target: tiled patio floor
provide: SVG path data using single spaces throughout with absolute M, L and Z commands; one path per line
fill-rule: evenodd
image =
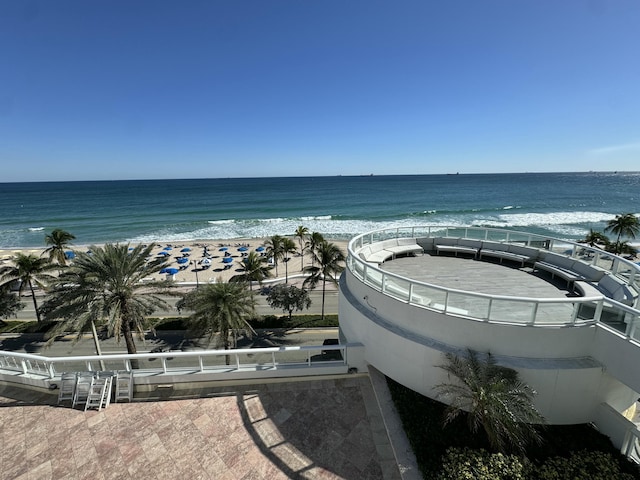
M 303 381 L 223 388 L 206 398 L 112 404 L 104 411 L 84 411 L 44 404 L 45 400 L 25 390 L 0 387 L 0 479 L 244 479 L 396 479 L 400 477 L 368 376 L 354 376 L 342 379 Z

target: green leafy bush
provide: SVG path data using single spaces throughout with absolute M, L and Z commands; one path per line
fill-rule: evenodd
M 607 453 L 596 451 L 584 451 L 572 453 L 570 457 L 553 457 L 546 460 L 535 472 L 535 478 L 540 480 L 634 480 L 633 475 L 622 472 L 619 464 L 613 456 Z
M 441 471 L 438 480 L 527 480 L 528 465 L 526 460 L 515 455 L 506 455 L 499 453 L 490 453 L 483 449 L 474 450 L 467 448 L 449 448 L 443 458 Z

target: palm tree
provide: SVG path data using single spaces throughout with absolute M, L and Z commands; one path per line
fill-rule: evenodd
M 18 311 L 22 310 L 24 306 L 17 295 L 10 290 L 10 285 L 2 285 L 0 288 L 0 319 L 8 319 L 11 317 L 16 315 Z
M 297 250 L 295 243 L 292 239 L 287 237 L 282 237 L 281 247 L 283 258 L 285 265 L 285 283 L 288 283 L 288 263 L 290 259 L 288 255 L 296 252 Z
M 305 240 L 309 233 L 309 229 L 306 227 L 301 225 L 297 227 L 294 237 L 298 238 L 299 248 L 300 254 L 302 258 L 301 261 L 301 269 L 304 270 L 304 262 Z
M 129 251 L 129 244 L 107 244 L 103 247 L 90 246 L 90 253 L 79 253 L 72 264 L 63 271 L 54 284 L 43 307 L 48 318 L 61 320 L 53 331 L 53 336 L 61 331 L 72 330 L 78 332 L 78 337 L 98 321 L 106 321 L 108 334 L 124 340 L 129 354 L 137 353 L 133 332 L 143 335 L 145 318 L 158 309 L 166 310 L 171 307 L 166 301 L 158 296 L 159 293 L 171 294 L 165 281 L 141 282 L 142 279 L 158 272 L 167 265 L 167 260 L 163 257 L 147 260 L 155 245 L 143 246 L 139 245 Z M 137 369 L 138 361 L 131 361 L 132 367 Z
M 61 229 L 55 229 L 49 234 L 45 235 L 45 241 L 46 245 L 51 245 L 43 251 L 43 255 L 48 253 L 49 258 L 52 262 L 55 260 L 58 264 L 63 266 L 66 265 L 66 260 L 65 249 L 67 249 L 70 241 L 75 239 L 75 236 L 68 232 Z
M 474 433 L 482 426 L 493 449 L 502 452 L 511 449 L 523 452 L 529 441 L 541 442 L 541 437 L 534 424 L 544 424 L 545 420 L 532 403 L 536 392 L 521 381 L 515 370 L 497 365 L 490 353 L 481 358 L 477 352 L 469 349 L 465 358 L 449 352 L 444 355 L 448 363 L 438 366 L 456 379 L 453 383 L 440 384 L 435 386 L 438 395 L 445 398 L 449 404 L 445 418 L 445 425 L 457 418 L 461 413 L 466 412 L 469 428 Z
M 317 248 L 324 240 L 324 238 L 322 234 L 318 232 L 312 232 L 307 242 L 306 243 L 306 250 L 310 252 L 312 260 L 312 265 L 314 265 L 315 259 L 315 252 Z
M 282 259 L 284 254 L 282 248 L 282 243 L 285 238 L 279 235 L 274 235 L 265 241 L 264 245 L 265 244 L 267 256 L 272 258 L 273 260 L 276 272 L 276 276 L 278 276 L 278 263 L 280 259 Z
M 271 268 L 267 263 L 267 259 L 263 256 L 258 255 L 256 252 L 251 252 L 242 260 L 244 271 L 242 274 L 231 277 L 230 281 L 233 282 L 243 281 L 248 283 L 251 291 L 252 291 L 252 286 L 251 282 L 256 281 L 261 285 L 262 281 L 271 276 Z
M 580 242 L 586 243 L 591 247 L 596 247 L 600 245 L 608 246 L 610 242 L 607 236 L 606 236 L 600 232 L 595 231 L 591 228 L 583 241 Z
M 56 268 L 48 259 L 39 257 L 32 254 L 27 255 L 18 253 L 12 259 L 14 265 L 3 267 L 0 271 L 0 285 L 6 285 L 16 281 L 20 282 L 18 293 L 20 296 L 25 285 L 29 288 L 32 298 L 37 320 L 39 323 L 41 320 L 41 315 L 38 306 L 34 289 L 34 285 L 44 288 L 48 282 L 56 278 L 48 272 Z
M 324 320 L 325 294 L 327 280 L 337 286 L 337 277 L 344 269 L 345 255 L 338 246 L 331 242 L 323 241 L 312 251 L 312 255 L 313 265 L 305 268 L 305 272 L 310 275 L 304 281 L 303 285 L 313 289 L 322 281 L 322 303 L 321 316 Z
M 628 237 L 634 240 L 640 232 L 640 221 L 632 212 L 620 215 L 616 215 L 614 219 L 610 220 L 605 228 L 605 232 L 611 232 L 617 235 L 614 253 L 620 254 L 622 250 L 621 242 L 620 241 L 622 236 Z
M 227 283 L 219 279 L 217 283 L 207 284 L 199 289 L 190 291 L 178 303 L 178 307 L 193 311 L 190 317 L 191 329 L 201 335 L 206 333 L 209 343 L 218 333 L 216 343 L 227 351 L 232 345 L 235 349 L 238 331 L 248 331 L 250 336 L 256 334 L 247 321 L 255 314 L 255 302 L 253 296 L 244 283 L 239 282 Z M 229 358 L 227 354 L 225 363 L 229 364 Z

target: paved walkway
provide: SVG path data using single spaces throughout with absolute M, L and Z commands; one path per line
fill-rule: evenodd
M 112 404 L 102 412 L 77 410 L 49 405 L 51 396 L 39 396 L 30 391 L 0 386 L 0 479 L 211 479 L 222 480 L 297 479 L 369 479 L 398 480 L 400 476 L 368 376 L 351 376 L 343 379 L 301 381 L 221 388 L 208 391 L 208 398 Z

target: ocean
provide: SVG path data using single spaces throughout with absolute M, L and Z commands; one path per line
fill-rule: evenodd
M 293 234 L 298 224 L 331 238 L 347 239 L 357 234 L 382 227 L 420 225 L 469 225 L 516 229 L 572 240 L 583 238 L 590 228 L 600 230 L 618 213 L 640 213 L 640 172 L 604 173 L 574 173 L 468 174 L 437 175 L 198 179 L 64 182 L 0 183 L 0 248 L 34 248 L 44 246 L 44 235 L 57 227 L 76 235 L 75 245 L 111 242 L 137 242 L 249 238 Z

